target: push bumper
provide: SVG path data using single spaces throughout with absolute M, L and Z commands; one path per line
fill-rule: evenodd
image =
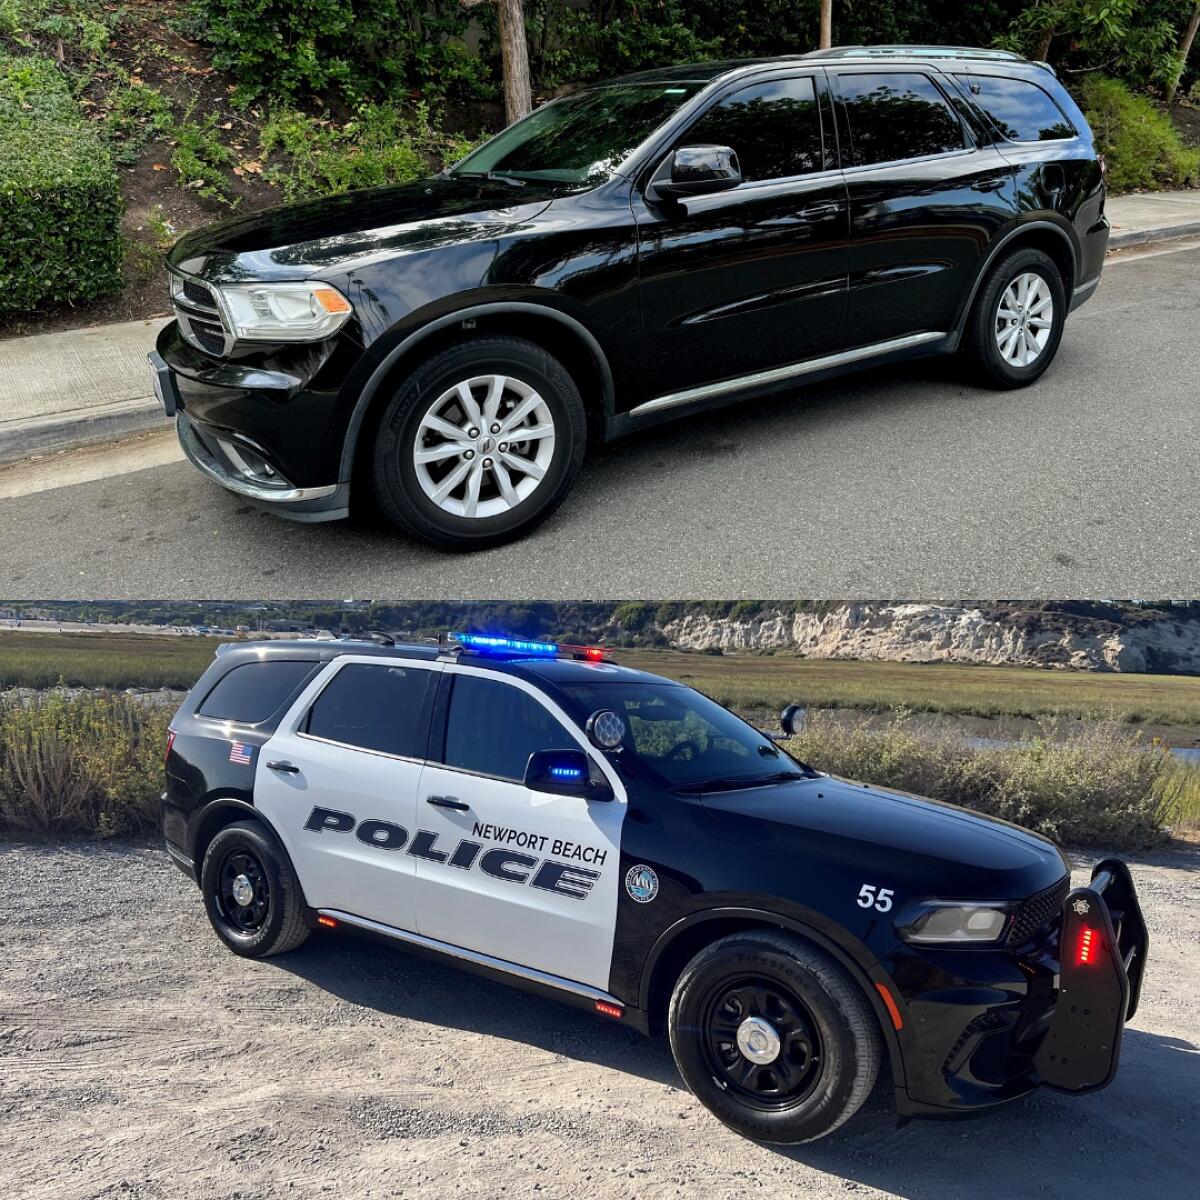
M 1129 870 L 1122 861 L 1108 858 L 1094 868 L 1090 885 L 1072 890 L 1065 901 L 1059 944 L 1059 974 L 1056 1004 L 1046 1035 L 1032 1061 L 1041 1082 L 1062 1091 L 1079 1093 L 1103 1089 L 1116 1075 L 1124 1026 L 1136 1011 L 1148 952 L 1148 937 Z
M 1115 1075 L 1124 1025 L 1136 1010 L 1149 941 L 1128 867 L 1112 858 L 1099 864 L 1088 887 L 1058 890 L 1041 931 L 1017 950 L 979 951 L 914 947 L 881 963 L 900 1000 L 904 1018 L 898 1037 L 905 1084 L 896 1089 L 897 1108 L 903 1116 L 937 1115 L 983 1109 L 1023 1096 L 1043 1084 L 1067 1092 L 1087 1092 L 1104 1087 Z M 1079 953 L 1088 929 L 1087 953 Z

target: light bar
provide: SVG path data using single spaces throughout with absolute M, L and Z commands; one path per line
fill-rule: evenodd
M 559 648 L 556 644 L 551 643 L 493 636 L 455 633 L 450 635 L 451 639 L 464 647 L 482 652 L 517 653 L 529 655 L 550 657 L 558 654 Z
M 453 633 L 448 638 L 463 647 L 483 653 L 516 654 L 551 657 L 563 655 L 594 662 L 601 662 L 612 652 L 606 647 L 553 643 L 490 635 Z

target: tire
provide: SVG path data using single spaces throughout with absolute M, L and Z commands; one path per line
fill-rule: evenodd
M 830 958 L 796 936 L 768 931 L 752 931 L 724 937 L 698 953 L 685 968 L 674 989 L 669 1010 L 669 1037 L 676 1064 L 692 1092 L 720 1121 L 744 1136 L 767 1143 L 787 1145 L 812 1141 L 832 1133 L 858 1110 L 874 1087 L 880 1066 L 881 1040 L 876 1016 L 859 988 Z M 760 1067 L 724 1036 L 748 1017 L 766 1018 L 781 1044 L 759 1052 L 777 1051 L 774 1061 Z M 740 1006 L 722 1000 L 728 996 L 744 997 Z
M 429 358 L 401 383 L 383 411 L 371 452 L 371 486 L 377 507 L 386 520 L 405 533 L 444 549 L 475 549 L 506 542 L 530 532 L 561 504 L 578 474 L 586 451 L 587 429 L 585 409 L 577 385 L 561 363 L 535 343 L 517 337 L 497 336 L 471 339 Z M 494 378 L 508 379 L 498 401 L 497 421 L 476 423 L 457 399 L 458 385 L 475 378 L 467 393 L 482 417 Z M 513 416 L 534 392 L 542 403 L 522 419 L 524 428 L 552 432 L 535 440 L 502 442 L 504 415 Z M 457 441 L 422 424 L 430 413 L 461 429 L 464 437 Z M 432 494 L 457 471 L 468 472 L 443 500 Z M 472 476 L 479 475 L 474 516 L 468 512 Z M 431 455 L 445 451 L 443 459 L 419 465 L 414 457 L 418 452 Z M 538 479 L 511 464 L 520 462 L 541 473 Z M 508 481 L 509 495 L 501 495 L 501 474 Z M 502 432 L 492 440 L 497 423 Z
M 238 821 L 220 830 L 207 848 L 201 870 L 201 886 L 207 915 L 216 933 L 229 949 L 241 956 L 259 958 L 284 953 L 298 947 L 309 935 L 302 892 L 292 865 L 272 836 L 256 821 Z M 230 870 L 242 875 L 252 886 L 255 900 L 244 908 L 229 896 Z
M 1029 385 L 1038 379 L 1051 364 L 1059 347 L 1067 313 L 1066 294 L 1059 269 L 1050 257 L 1036 249 L 1024 248 L 1006 255 L 992 268 L 978 296 L 967 325 L 964 348 L 973 361 L 975 372 L 983 384 L 998 389 L 1013 389 Z M 1039 304 L 1049 292 L 1051 316 L 1044 343 L 1026 363 L 1015 362 L 1006 357 L 997 341 L 1001 303 L 1009 287 L 1024 279 L 1042 280 L 1042 291 L 1036 296 Z M 1018 315 L 1009 318 L 1014 354 L 1029 353 L 1029 343 L 1023 342 L 1022 321 L 1044 319 L 1045 311 L 1022 316 L 1019 309 L 1008 309 Z M 1027 326 L 1031 339 L 1038 339 L 1043 331 L 1035 325 Z

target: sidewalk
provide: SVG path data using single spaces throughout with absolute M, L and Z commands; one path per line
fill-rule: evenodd
M 154 319 L 39 335 L 0 340 L 0 463 L 114 440 L 170 424 L 153 395 L 146 357 L 166 319 Z
M 165 320 L 148 320 L 0 341 L 0 464 L 36 455 L 77 448 L 169 426 L 152 394 L 146 356 Z M 1129 195 L 1108 199 L 1106 209 L 1113 228 L 1109 246 L 1114 250 L 1174 238 L 1200 236 L 1200 190 L 1196 191 Z

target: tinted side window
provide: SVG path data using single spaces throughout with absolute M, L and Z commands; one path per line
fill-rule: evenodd
M 353 746 L 411 758 L 425 757 L 430 689 L 436 672 L 392 664 L 351 664 L 342 667 L 313 703 L 307 718 L 306 731 L 314 736 Z
M 918 73 L 875 73 L 839 76 L 839 90 L 848 114 L 853 148 L 851 158 L 852 165 L 864 165 L 926 156 L 964 148 L 965 144 L 961 123 L 940 91 L 929 77 Z
M 737 153 L 744 179 L 761 180 L 792 176 L 824 169 L 820 116 L 812 78 L 776 80 L 746 87 L 725 98 L 701 117 L 685 136 L 683 144 L 692 145 L 714 144 L 732 147 Z
M 444 760 L 446 765 L 508 780 L 523 781 L 529 756 L 536 750 L 575 748 L 579 745 L 541 703 L 517 688 L 502 682 L 466 675 L 455 675 L 450 701 Z
M 959 81 L 968 89 L 975 101 L 991 119 L 1002 134 L 1013 140 L 1031 142 L 1072 138 L 1076 132 L 1054 100 L 1039 86 L 1022 80 L 985 76 L 958 76 Z
M 255 724 L 271 716 L 315 668 L 315 661 L 269 660 L 242 664 L 227 672 L 208 693 L 197 710 L 197 715 L 246 724 Z

